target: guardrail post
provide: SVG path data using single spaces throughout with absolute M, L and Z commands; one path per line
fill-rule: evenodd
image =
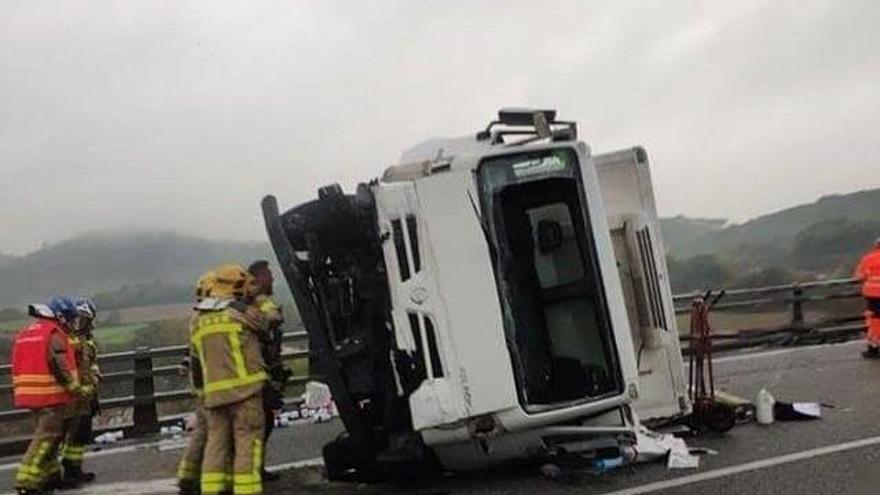
M 134 435 L 141 435 L 159 432 L 158 410 L 155 395 L 155 386 L 153 376 L 153 364 L 149 347 L 139 347 L 135 350 L 134 369 L 134 381 L 133 392 L 134 398 L 133 417 L 134 425 L 132 431 Z
M 792 307 L 792 315 L 791 326 L 799 330 L 804 328 L 804 314 L 803 310 L 804 294 L 803 288 L 796 283 L 793 290 Z

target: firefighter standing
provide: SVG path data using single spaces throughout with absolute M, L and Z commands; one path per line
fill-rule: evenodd
M 264 370 L 260 344 L 261 334 L 265 332 L 263 319 L 258 309 L 249 305 L 255 294 L 255 284 L 252 276 L 240 265 L 223 265 L 213 270 L 214 282 L 210 304 L 199 304 L 191 323 L 191 340 L 190 351 L 194 384 L 203 391 L 207 436 L 201 473 L 201 491 L 203 495 L 216 495 L 231 487 L 234 494 L 262 495 L 263 427 L 262 390 L 268 377 Z M 232 472 L 227 472 L 227 458 L 231 454 Z
M 58 449 L 64 433 L 74 419 L 72 405 L 76 396 L 89 396 L 91 389 L 79 383 L 74 353 L 69 338 L 76 316 L 76 310 L 72 301 L 65 297 L 53 297 L 42 311 L 29 311 L 36 319 L 16 335 L 12 351 L 12 369 L 15 407 L 33 409 L 36 417 L 36 427 L 29 445 L 16 474 L 15 487 L 18 493 L 24 495 L 39 494 L 46 490 L 52 491 L 60 475 L 60 466 L 57 461 Z
M 266 325 L 266 333 L 262 342 L 262 354 L 269 379 L 263 391 L 264 431 L 264 446 L 268 444 L 269 438 L 274 428 L 275 417 L 283 407 L 283 391 L 291 372 L 285 367 L 281 358 L 282 346 L 282 332 L 281 327 L 284 321 L 280 306 L 272 299 L 274 280 L 268 261 L 259 260 L 249 265 L 248 272 L 255 278 L 256 288 L 255 306 L 262 312 Z M 265 448 L 264 451 L 264 468 L 262 472 L 263 482 L 277 481 L 281 476 L 277 473 L 265 471 Z
M 94 480 L 95 473 L 82 471 L 82 467 L 86 445 L 92 442 L 92 419 L 98 411 L 98 402 L 97 389 L 100 379 L 100 372 L 97 361 L 98 350 L 92 334 L 97 311 L 94 302 L 86 298 L 78 298 L 74 302 L 77 313 L 74 335 L 71 340 L 77 365 L 77 372 L 81 383 L 89 388 L 92 393 L 75 398 L 73 407 L 76 417 L 66 433 L 61 451 L 61 462 L 63 470 L 62 487 L 75 487 Z
M 866 299 L 867 305 L 866 317 L 867 335 L 867 348 L 862 355 L 867 358 L 880 358 L 880 239 L 877 239 L 872 250 L 867 253 L 861 260 L 854 275 L 862 281 L 862 296 Z
M 197 386 L 192 379 L 192 363 L 187 359 L 184 364 L 190 371 L 190 385 L 194 398 L 194 421 L 190 440 L 178 465 L 177 476 L 180 495 L 196 495 L 200 493 L 200 479 L 204 450 L 207 438 L 206 423 L 203 399 L 203 391 L 200 384 Z M 208 272 L 198 279 L 195 292 L 196 304 L 193 309 L 197 312 L 201 303 L 211 297 L 214 277 L 212 272 Z M 211 302 L 205 306 L 211 308 Z

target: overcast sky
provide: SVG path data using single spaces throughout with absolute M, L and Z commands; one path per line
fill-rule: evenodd
M 380 174 L 404 149 L 428 137 L 471 133 L 485 125 L 499 107 L 514 105 L 555 107 L 563 118 L 578 120 L 583 138 L 598 152 L 639 144 L 649 149 L 661 213 L 744 219 L 834 193 L 880 187 L 880 166 L 875 162 L 880 142 L 880 1 L 749 1 L 467 2 L 121 1 L 0 0 L 0 252 L 20 254 L 88 230 L 161 227 L 213 238 L 264 239 L 258 201 L 265 193 L 276 193 L 284 207 L 312 198 L 317 186 L 338 181 L 348 186 Z

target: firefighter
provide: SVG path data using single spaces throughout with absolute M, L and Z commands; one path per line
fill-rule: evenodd
M 861 292 L 867 303 L 866 317 L 867 335 L 867 349 L 861 354 L 867 358 L 880 358 L 880 237 L 875 241 L 873 249 L 863 256 L 856 270 L 855 275 L 862 283 Z
M 75 418 L 72 406 L 76 397 L 91 396 L 92 388 L 79 382 L 73 347 L 70 342 L 70 337 L 77 314 L 73 301 L 66 297 L 53 297 L 46 305 L 39 308 L 31 307 L 29 312 L 36 319 L 15 336 L 12 352 L 12 369 L 15 407 L 33 409 L 36 417 L 36 427 L 29 445 L 16 474 L 15 487 L 18 494 L 39 494 L 53 489 L 60 479 L 60 465 L 57 459 L 59 446 L 63 439 L 63 435 Z
M 262 353 L 269 379 L 263 391 L 263 408 L 265 419 L 263 441 L 266 446 L 273 430 L 276 417 L 283 407 L 283 391 L 291 373 L 285 366 L 281 358 L 283 333 L 281 327 L 284 321 L 281 308 L 273 299 L 273 291 L 274 279 L 267 260 L 257 260 L 249 266 L 248 271 L 255 279 L 256 287 L 256 295 L 254 303 L 263 315 L 266 325 L 267 332 L 262 343 Z M 264 483 L 276 481 L 280 478 L 280 473 L 265 471 L 265 457 L 266 449 L 264 449 L 264 458 L 262 475 Z
M 188 369 L 190 378 L 190 385 L 194 398 L 193 426 L 189 442 L 178 465 L 177 476 L 180 495 L 198 495 L 200 491 L 200 477 L 204 451 L 207 438 L 204 406 L 202 397 L 203 393 L 201 386 L 197 386 L 193 380 L 192 364 L 188 358 L 182 365 Z M 199 305 L 211 297 L 214 276 L 212 272 L 207 272 L 198 279 L 195 292 L 196 302 L 193 310 L 198 311 Z M 206 306 L 211 307 L 209 302 Z
M 62 487 L 76 487 L 84 483 L 92 482 L 95 478 L 95 473 L 82 471 L 85 448 L 92 440 L 92 420 L 98 411 L 98 397 L 97 390 L 100 380 L 100 372 L 97 360 L 98 350 L 92 334 L 97 313 L 95 303 L 87 298 L 79 297 L 74 302 L 77 313 L 77 318 L 71 343 L 74 347 L 74 353 L 80 382 L 91 389 L 92 394 L 77 397 L 73 406 L 76 418 L 66 433 L 61 451 L 61 463 L 63 470 Z
M 262 495 L 263 427 L 262 390 L 268 377 L 264 369 L 260 341 L 265 331 L 263 318 L 259 310 L 251 305 L 255 292 L 254 278 L 240 265 L 221 265 L 213 270 L 214 278 L 211 298 L 200 303 L 191 322 L 191 338 L 190 351 L 194 384 L 203 391 L 207 436 L 201 472 L 201 495 L 216 495 L 231 487 L 234 494 Z M 227 468 L 227 457 L 231 457 L 231 470 Z

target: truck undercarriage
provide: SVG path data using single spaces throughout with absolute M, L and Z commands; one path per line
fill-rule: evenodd
M 400 475 L 413 468 L 424 469 L 430 463 L 429 454 L 412 430 L 406 397 L 419 383 L 418 376 L 424 372 L 411 354 L 394 348 L 391 327 L 389 291 L 381 247 L 382 240 L 376 224 L 374 200 L 367 186 L 361 184 L 354 195 L 345 195 L 337 185 L 320 189 L 318 199 L 280 214 L 275 199 L 269 196 L 263 200 L 263 211 L 271 241 L 310 338 L 312 359 L 317 359 L 317 368 L 329 386 L 347 433 L 323 449 L 330 479 L 366 481 Z M 397 368 L 404 395 L 399 397 L 397 380 L 390 366 Z

